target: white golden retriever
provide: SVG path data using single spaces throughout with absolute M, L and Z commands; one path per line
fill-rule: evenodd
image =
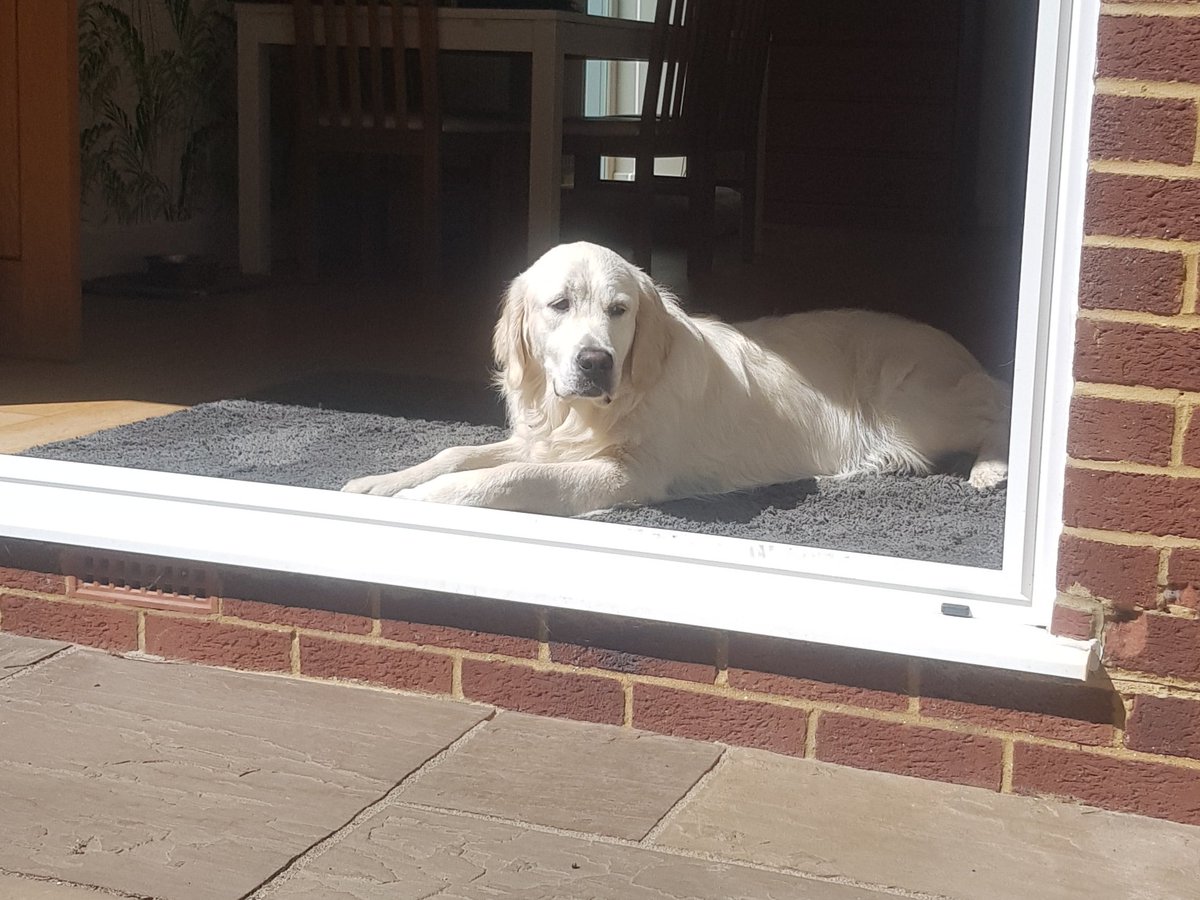
M 1005 391 L 958 342 L 932 327 L 887 314 L 852 310 L 810 312 L 734 325 L 686 316 L 675 298 L 614 252 L 594 244 L 578 243 L 552 248 L 510 285 L 494 335 L 497 381 L 506 399 L 511 436 L 494 444 L 448 448 L 426 462 L 395 473 L 354 479 L 345 491 L 550 514 L 580 514 L 608 507 L 735 490 L 815 476 L 846 476 L 862 473 L 928 473 L 936 460 L 959 452 L 975 455 L 970 484 L 983 490 L 1005 479 L 1008 415 Z

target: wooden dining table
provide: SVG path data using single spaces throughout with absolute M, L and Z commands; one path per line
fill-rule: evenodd
M 531 258 L 558 241 L 562 176 L 562 127 L 565 104 L 565 75 L 569 59 L 636 60 L 649 58 L 652 25 L 647 22 L 541 9 L 446 8 L 438 10 L 439 49 L 529 55 L 531 61 L 528 250 Z M 270 84 L 268 58 L 269 47 L 296 43 L 291 3 L 242 2 L 236 4 L 239 196 L 238 201 L 240 266 L 246 274 L 268 274 L 271 268 Z M 409 6 L 402 12 L 413 21 L 403 30 L 411 46 L 417 46 L 416 8 Z

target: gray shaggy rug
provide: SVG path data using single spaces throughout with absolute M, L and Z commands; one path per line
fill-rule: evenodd
M 335 490 L 352 477 L 390 471 L 420 462 L 446 446 L 487 442 L 501 438 L 505 430 L 495 424 L 495 408 L 485 405 L 455 421 L 396 416 L 253 400 L 235 400 L 205 404 L 176 413 L 29 450 L 28 456 Z M 703 498 L 679 500 L 648 507 L 611 510 L 588 517 L 604 521 L 991 568 L 1000 568 L 1005 501 L 1004 489 L 979 493 L 954 474 L 923 476 L 872 476 L 841 480 L 806 480 Z

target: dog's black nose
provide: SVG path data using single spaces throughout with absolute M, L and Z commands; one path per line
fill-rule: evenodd
M 580 351 L 577 356 L 576 362 L 580 371 L 592 377 L 601 376 L 610 372 L 613 367 L 613 356 L 608 352 L 601 349 L 588 348 Z

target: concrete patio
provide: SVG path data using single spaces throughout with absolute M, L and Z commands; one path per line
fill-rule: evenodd
M 808 898 L 852 900 L 904 897 L 994 900 L 998 898 L 1195 898 L 1200 880 L 1200 828 L 677 739 L 624 729 L 535 718 L 477 705 L 333 684 L 112 656 L 55 642 L 0 635 L 0 898 L 11 900 L 310 898 L 318 900 L 393 898 L 611 898 L 615 900 L 686 898 Z

